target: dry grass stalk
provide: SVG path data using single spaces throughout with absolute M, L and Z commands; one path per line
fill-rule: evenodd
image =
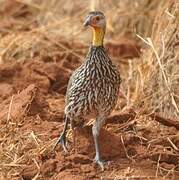
M 159 17 L 156 17 L 155 23 L 159 24 L 157 27 L 154 23 L 153 30 L 153 34 L 151 38 L 146 39 L 139 36 L 146 44 L 151 47 L 143 54 L 143 58 L 144 62 L 139 67 L 140 87 L 136 93 L 138 97 L 135 100 L 135 102 L 146 104 L 144 108 L 149 110 L 162 112 L 167 116 L 178 118 L 179 116 L 179 93 L 178 78 L 179 76 L 178 71 L 179 67 L 178 63 L 179 53 L 177 43 L 178 42 L 179 14 L 177 10 L 176 11 L 177 5 L 177 1 L 170 1 L 165 4 L 164 8 L 160 10 Z M 170 16 L 167 14 L 172 14 Z

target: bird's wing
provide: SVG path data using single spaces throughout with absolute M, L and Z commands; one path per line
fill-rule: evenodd
M 76 69 L 72 74 L 69 79 L 66 92 L 66 100 L 65 98 L 66 104 L 68 104 L 69 95 L 70 93 L 69 92 L 73 82 L 78 69 Z

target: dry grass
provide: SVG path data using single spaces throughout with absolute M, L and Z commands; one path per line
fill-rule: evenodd
M 136 87 L 135 97 L 134 101 L 138 103 L 146 109 L 150 111 L 161 112 L 168 117 L 178 118 L 179 116 L 179 68 L 179 52 L 178 43 L 179 39 L 178 35 L 179 21 L 178 4 L 174 1 L 166 2 L 163 8 L 159 12 L 152 29 L 152 36 L 147 38 L 142 37 L 138 36 L 149 48 L 143 54 L 142 59 L 142 63 L 137 68 L 136 72 L 138 75 L 139 81 Z
M 53 45 L 49 40 L 44 39 L 44 35 L 53 41 L 57 39 L 62 36 L 71 41 L 73 39 L 80 40 L 84 43 L 88 44 L 91 38 L 88 32 L 83 30 L 82 24 L 84 17 L 90 9 L 94 9 L 95 6 L 100 7 L 99 9 L 103 10 L 108 18 L 107 27 L 107 34 L 106 41 L 109 41 L 116 37 L 119 37 L 125 34 L 131 34 L 134 38 L 136 32 L 141 35 L 150 36 L 151 32 L 149 28 L 143 28 L 146 27 L 151 27 L 155 16 L 157 13 L 157 7 L 161 5 L 159 2 L 146 0 L 136 0 L 132 2 L 127 1 L 123 2 L 113 1 L 103 3 L 103 1 L 91 1 L 91 4 L 87 1 L 82 1 L 72 2 L 71 0 L 63 1 L 34 1 L 36 0 L 26 1 L 19 0 L 13 2 L 20 2 L 17 9 L 15 8 L 9 12 L 10 16 L 9 18 L 2 18 L 12 23 L 13 27 L 2 27 L 2 36 L 7 33 L 11 35 L 1 38 L 0 47 L 0 61 L 7 61 L 15 59 L 18 60 L 22 57 L 26 58 L 33 54 L 34 49 L 41 52 L 44 46 L 44 44 L 52 53 L 54 49 L 50 50 Z M 23 33 L 17 33 L 25 29 L 28 29 Z M 42 49 L 36 49 L 40 46 Z M 7 11 L 10 7 L 6 7 Z

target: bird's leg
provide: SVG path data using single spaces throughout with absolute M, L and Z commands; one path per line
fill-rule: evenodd
M 71 126 L 73 139 L 73 144 L 75 152 L 75 154 L 77 154 L 76 145 L 76 135 L 75 126 L 76 128 L 75 121 L 73 120 L 71 120 Z
M 65 123 L 63 131 L 55 144 L 53 148 L 53 152 L 58 144 L 59 142 L 61 144 L 64 151 L 67 152 L 68 152 L 66 145 L 66 131 L 68 127 L 69 121 L 69 119 L 66 115 L 65 119 Z
M 98 140 L 100 131 L 101 128 L 104 123 L 105 119 L 103 118 L 97 118 L 92 128 L 92 130 L 94 141 L 96 154 L 94 160 L 101 168 L 103 172 L 104 168 L 104 162 L 101 158 L 100 153 L 100 149 Z

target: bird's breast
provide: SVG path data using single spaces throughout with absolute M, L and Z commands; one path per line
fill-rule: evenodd
M 68 101 L 66 104 L 65 113 L 70 114 L 73 116 L 95 116 L 100 113 L 103 112 L 111 111 L 114 107 L 117 101 L 119 86 L 120 83 L 118 74 L 117 69 L 112 63 L 109 59 L 104 59 L 107 57 L 100 55 L 102 56 L 97 57 L 93 55 L 90 60 L 85 62 L 77 71 L 69 89 L 67 96 Z

